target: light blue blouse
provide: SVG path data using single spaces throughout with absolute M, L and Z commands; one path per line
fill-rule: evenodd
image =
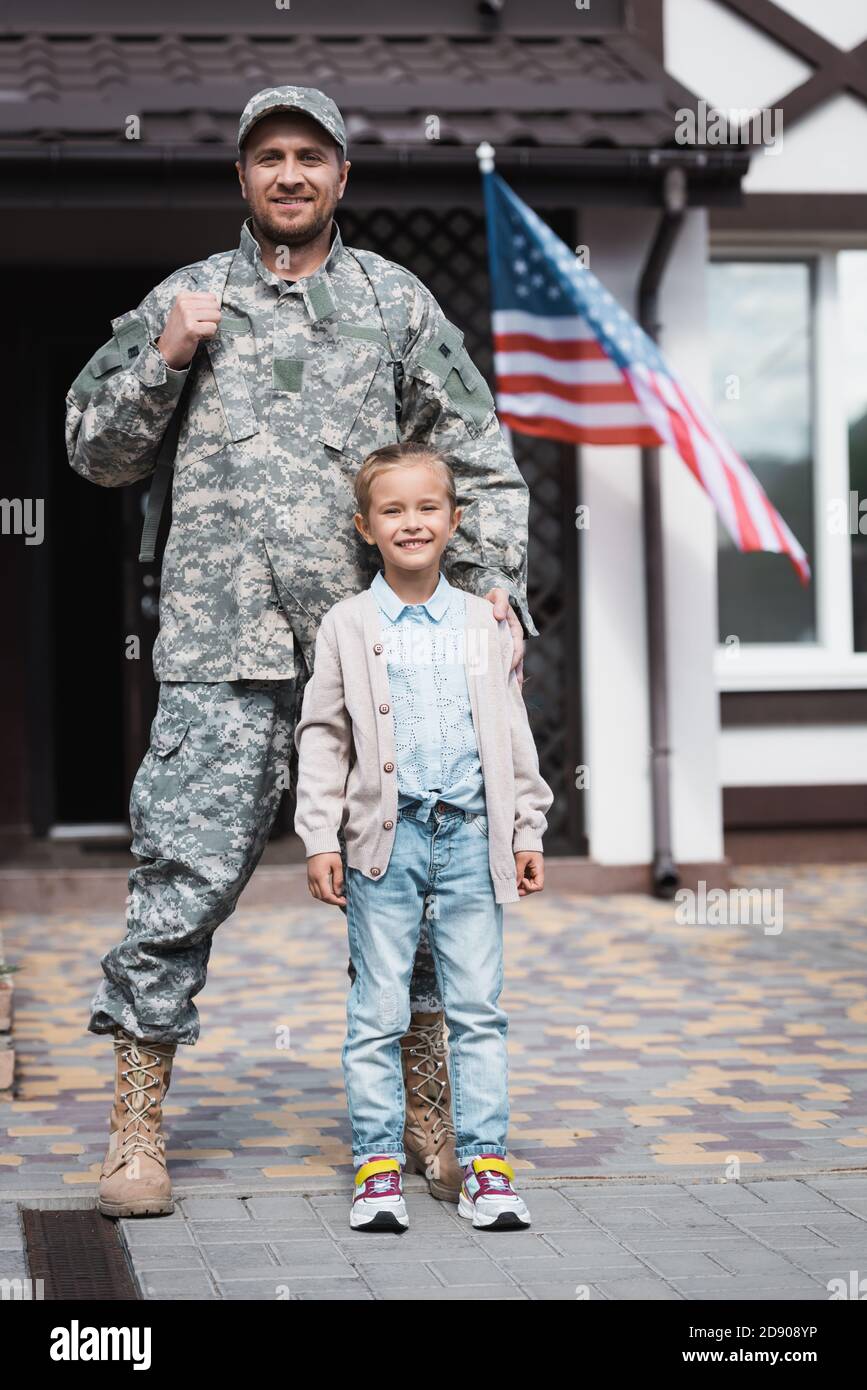
M 381 569 L 369 587 L 379 606 L 392 700 L 397 758 L 399 807 L 420 800 L 417 817 L 426 821 L 435 802 L 441 800 L 482 815 L 486 813 L 484 787 L 466 677 L 465 598 L 463 591 L 450 585 L 442 571 L 435 591 L 424 604 L 406 605 L 387 582 Z

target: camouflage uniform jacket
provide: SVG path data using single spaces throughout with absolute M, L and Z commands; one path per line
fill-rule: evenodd
M 372 279 L 342 240 L 335 222 L 328 257 L 314 273 L 291 284 L 266 268 L 248 217 L 237 248 L 178 269 L 148 293 L 138 308 L 111 320 L 115 336 L 92 357 L 66 394 L 66 441 L 71 467 L 102 486 L 128 485 L 153 473 L 161 440 L 188 377 L 172 484 L 172 521 L 162 562 L 159 633 L 153 659 L 157 679 L 207 681 L 292 677 L 297 640 L 311 670 L 319 621 L 334 603 L 369 586 L 380 559 L 354 529 L 353 478 L 367 452 L 398 439 L 422 440 L 457 456 L 456 483 L 463 519 L 441 564 L 450 583 L 482 596 L 494 585 L 506 589 L 528 635 L 538 635 L 526 602 L 527 489 L 500 429 L 491 392 L 432 295 L 410 271 L 379 256 Z M 156 345 L 177 293 L 223 286 L 221 327 L 182 371 L 169 368 Z M 394 349 L 405 370 L 398 425 L 389 321 L 401 325 Z

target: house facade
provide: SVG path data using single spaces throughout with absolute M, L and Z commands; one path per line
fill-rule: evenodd
M 12 0 L 0 44 L 0 274 L 12 311 L 1 351 L 16 410 L 8 442 L 7 501 L 42 500 L 45 532 L 39 543 L 4 525 L 0 555 L 6 601 L 8 678 L 0 691 L 5 778 L 0 814 L 7 855 L 26 842 L 123 840 L 130 783 L 145 747 L 157 695 L 149 664 L 159 603 L 159 568 L 136 561 L 146 486 L 98 490 L 68 469 L 62 435 L 63 393 L 110 325 L 174 267 L 236 244 L 245 212 L 232 163 L 239 110 L 259 87 L 292 81 L 323 87 L 344 111 L 353 170 L 337 220 L 346 243 L 369 247 L 410 267 L 431 287 L 493 386 L 484 218 L 476 146 L 490 142 L 499 172 L 569 245 L 584 248 L 594 271 L 631 313 L 663 209 L 667 170 L 683 170 L 687 202 L 659 287 L 661 349 L 712 407 L 812 557 L 815 582 L 805 591 L 783 557 L 732 553 L 705 495 L 678 457 L 661 457 L 662 574 L 670 848 L 683 880 L 724 880 L 726 826 L 866 820 L 867 566 L 858 536 L 829 529 L 827 504 L 864 473 L 865 400 L 852 366 L 865 342 L 849 300 L 864 302 L 864 142 L 867 78 L 854 12 L 835 37 L 807 25 L 805 5 L 702 0 L 639 4 L 595 0 L 588 10 L 547 0 L 499 5 L 447 0 L 431 15 L 382 0 L 372 17 L 345 3 L 303 3 L 254 19 L 217 0 L 208 7 L 89 3 L 72 18 L 61 4 L 43 3 L 39 26 L 20 0 Z M 655 840 L 642 454 L 636 447 L 567 446 L 514 434 L 512 447 L 531 492 L 530 602 L 542 639 L 529 645 L 525 694 L 545 776 L 555 792 L 547 851 L 575 862 L 594 886 L 648 885 Z M 685 110 L 698 127 L 708 106 L 774 106 L 784 107 L 782 151 L 677 138 Z M 288 797 L 275 834 L 292 839 Z M 754 66 L 733 59 L 756 43 Z
M 727 546 L 720 547 L 718 645 L 714 663 L 721 718 L 719 761 L 726 827 L 867 827 L 867 223 L 867 10 L 855 0 L 820 5 L 794 0 L 759 5 L 733 0 L 664 0 L 665 70 L 691 99 L 698 96 L 720 109 L 773 113 L 770 142 L 753 154 L 740 208 L 714 210 L 709 218 L 707 301 L 712 373 L 710 401 L 732 441 L 749 460 L 810 553 L 814 580 L 805 590 L 771 557 L 739 557 Z

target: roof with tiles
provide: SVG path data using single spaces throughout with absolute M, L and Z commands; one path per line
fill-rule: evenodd
M 373 33 L 357 37 L 226 35 L 135 35 L 102 33 L 89 36 L 32 34 L 0 36 L 0 138 L 6 145 L 48 142 L 126 144 L 129 115 L 141 117 L 140 146 L 235 146 L 239 113 L 251 94 L 260 88 L 294 81 L 322 87 L 342 107 L 350 145 L 431 146 L 429 118 L 437 117 L 436 144 L 474 146 L 484 138 L 500 146 L 647 148 L 673 146 L 675 106 L 665 73 L 634 39 L 623 33 L 591 37 L 481 36 L 390 37 Z

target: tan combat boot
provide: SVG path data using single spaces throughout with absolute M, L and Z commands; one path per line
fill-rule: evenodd
M 404 1147 L 406 1155 L 406 1171 L 420 1173 L 428 1178 L 430 1194 L 440 1200 L 458 1203 L 463 1174 L 455 1152 L 455 1132 L 452 1120 L 450 1087 L 446 1059 L 445 1019 L 443 1013 L 412 1013 L 409 1030 L 402 1039 L 401 1052 L 406 1094 L 406 1113 L 404 1133 Z
M 173 1058 L 178 1044 L 138 1040 L 120 1028 L 115 1028 L 115 1095 L 110 1120 L 110 1135 L 108 1149 L 101 1173 L 97 1206 L 100 1212 L 111 1218 L 168 1214 L 175 1210 L 165 1156 L 165 1139 L 160 1132 L 163 1100 L 169 1087 Z

